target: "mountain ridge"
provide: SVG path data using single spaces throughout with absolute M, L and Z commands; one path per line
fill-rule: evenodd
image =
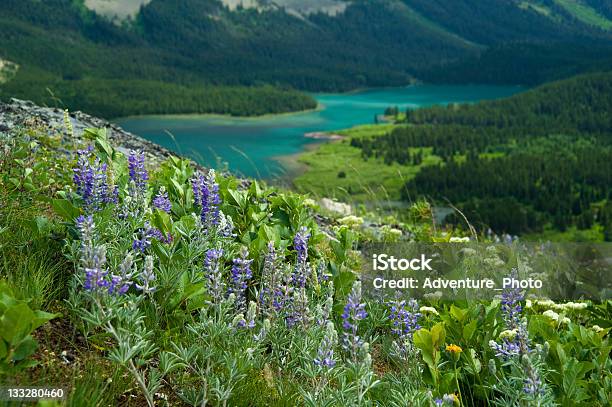
M 437 83 L 466 83 L 535 84 L 590 70 L 612 67 L 600 60 L 612 59 L 612 33 L 586 24 L 564 12 L 553 0 L 532 0 L 529 4 L 543 4 L 563 19 L 556 21 L 514 0 L 495 0 L 486 4 L 472 0 L 460 0 L 450 3 L 439 0 L 374 0 L 354 1 L 320 0 L 297 3 L 292 0 L 267 2 L 276 6 L 260 10 L 252 7 L 228 7 L 228 3 L 215 0 L 155 0 L 130 3 L 132 13 L 138 5 L 137 13 L 123 21 L 103 16 L 90 10 L 92 0 L 5 0 L 0 17 L 0 58 L 15 62 L 20 68 L 9 84 L 0 87 L 4 99 L 13 96 L 49 105 L 58 99 L 72 99 L 85 88 L 79 80 L 104 82 L 110 99 L 125 92 L 116 85 L 131 89 L 134 81 L 148 81 L 161 87 L 168 85 L 207 89 L 225 86 L 248 88 L 269 84 L 278 88 L 277 101 L 283 98 L 283 87 L 311 91 L 339 92 L 366 87 L 399 86 L 421 80 Z M 331 15 L 320 10 L 339 3 L 346 4 L 342 12 Z M 598 53 L 581 52 L 577 59 L 567 49 L 587 49 L 597 47 Z M 320 12 L 288 13 L 283 5 Z M 546 64 L 539 54 L 554 55 L 555 65 Z M 594 1 L 588 5 L 604 15 L 605 6 Z M 78 101 L 65 105 L 72 109 L 84 108 L 87 104 Z M 185 107 L 187 113 L 200 111 L 197 103 Z M 102 100 L 98 95 L 84 93 L 85 99 Z M 305 106 L 294 93 L 294 107 Z M 219 112 L 227 111 L 220 103 L 213 108 Z M 143 97 L 158 97 L 148 90 Z M 277 112 L 278 108 L 269 107 L 266 112 Z M 506 60 L 499 61 L 499 48 Z M 106 115 L 101 109 L 91 113 Z

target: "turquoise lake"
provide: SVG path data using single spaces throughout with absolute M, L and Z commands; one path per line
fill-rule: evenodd
M 474 102 L 510 96 L 525 89 L 517 86 L 444 86 L 421 85 L 399 88 L 375 89 L 343 94 L 314 94 L 321 107 L 319 110 L 299 113 L 253 118 L 241 118 L 207 115 L 144 116 L 119 119 L 115 122 L 128 131 L 192 158 L 205 165 L 219 168 L 227 167 L 236 174 L 253 177 L 270 179 L 285 176 L 287 171 L 275 158 L 295 154 L 304 150 L 308 144 L 321 142 L 304 137 L 305 133 L 338 130 L 361 124 L 373 124 L 377 115 L 382 114 L 388 106 L 398 106 L 400 110 L 462 102 Z

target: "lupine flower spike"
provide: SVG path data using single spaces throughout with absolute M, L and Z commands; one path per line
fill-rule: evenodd
M 358 325 L 360 321 L 366 318 L 367 314 L 365 310 L 365 304 L 361 303 L 361 281 L 356 281 L 353 285 L 352 290 L 348 297 L 342 316 L 344 333 L 343 344 L 344 349 L 348 352 L 353 361 L 357 361 L 358 357 L 362 350 L 364 343 L 362 339 L 358 335 Z
M 156 287 L 152 285 L 156 278 L 154 271 L 153 256 L 146 256 L 145 261 L 144 268 L 140 276 L 139 275 L 140 284 L 136 284 L 136 288 L 141 291 L 145 294 L 149 294 L 155 291 Z
M 252 272 L 250 267 L 252 262 L 253 261 L 248 259 L 248 250 L 244 247 L 241 251 L 241 256 L 233 260 L 233 264 L 231 272 L 231 284 L 229 290 L 230 293 L 234 293 L 236 297 L 235 305 L 238 312 L 243 312 L 246 305 L 246 300 L 245 295 L 249 280 L 252 278 Z
M 159 191 L 157 195 L 153 198 L 153 207 L 167 213 L 170 213 L 172 209 L 172 206 L 167 193 L 164 186 L 162 186 Z
M 146 192 L 147 183 L 148 179 L 148 173 L 145 167 L 145 154 L 143 150 L 138 152 L 131 150 L 128 157 L 128 168 L 130 180 L 134 183 L 138 193 L 140 196 L 144 196 Z
M 506 327 L 506 331 L 513 334 L 502 337 L 502 343 L 500 344 L 492 340 L 489 343 L 490 347 L 495 351 L 497 356 L 507 358 L 514 355 L 525 354 L 530 352 L 526 325 L 522 318 L 522 307 L 521 303 L 524 299 L 524 293 L 518 288 L 511 288 L 503 291 L 502 295 L 501 308 L 502 314 Z M 513 270 L 513 276 L 516 277 L 516 270 Z
M 307 262 L 308 256 L 308 243 L 310 236 L 307 227 L 302 227 L 296 234 L 293 241 L 295 249 L 297 253 L 297 258 L 293 278 L 294 285 L 297 287 L 304 287 L 306 284 L 306 279 L 308 275 L 310 275 L 309 267 Z
M 334 358 L 334 348 L 337 344 L 338 338 L 333 322 L 327 321 L 325 335 L 320 344 L 318 350 L 316 358 L 313 361 L 315 365 L 320 366 L 327 369 L 331 368 L 335 366 L 336 362 Z
M 205 270 L 205 275 L 207 279 L 207 287 L 209 295 L 211 296 L 214 304 L 220 304 L 223 298 L 225 291 L 225 284 L 223 280 L 220 262 L 224 251 L 220 249 L 211 249 L 206 252 L 205 264 L 204 262 Z
M 85 211 L 89 213 L 101 210 L 106 205 L 110 203 L 116 203 L 115 188 L 110 186 L 108 182 L 107 165 L 98 159 L 93 159 L 93 147 L 86 149 L 77 151 L 77 166 L 73 169 L 73 179 L 78 195 L 82 198 Z
M 202 175 L 196 176 L 192 181 L 192 187 L 194 195 L 194 202 L 196 206 L 200 208 L 200 215 L 202 223 L 206 230 L 210 230 L 213 226 L 218 226 L 220 222 L 220 214 L 219 205 L 222 203 L 219 195 L 219 186 L 216 182 L 216 173 L 212 168 L 206 176 Z

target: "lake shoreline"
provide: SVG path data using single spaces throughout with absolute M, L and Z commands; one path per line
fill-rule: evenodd
M 507 97 L 522 89 L 516 87 L 482 86 L 475 87 L 463 86 L 444 86 L 412 85 L 399 88 L 371 89 L 341 94 L 316 94 L 317 107 L 311 110 L 247 117 L 213 114 L 182 114 L 133 116 L 114 120 L 119 126 L 172 150 L 185 154 L 199 161 L 202 165 L 215 166 L 221 162 L 231 170 L 244 176 L 266 179 L 287 178 L 300 174 L 305 168 L 295 162 L 300 154 L 333 139 L 341 140 L 342 130 L 361 125 L 387 125 L 380 118 L 386 108 L 396 106 L 401 110 L 454 103 L 466 103 Z
M 305 114 L 321 111 L 325 110 L 325 104 L 318 103 L 316 108 L 280 113 L 267 113 L 262 115 L 252 116 L 235 116 L 230 114 L 210 113 L 189 113 L 167 114 L 150 114 L 125 116 L 111 119 L 112 122 L 119 122 L 127 120 L 140 119 L 154 119 L 158 118 L 163 119 L 204 119 L 208 118 L 213 119 L 223 119 L 242 120 L 247 121 L 251 120 L 255 121 L 261 119 L 263 120 L 268 119 Z

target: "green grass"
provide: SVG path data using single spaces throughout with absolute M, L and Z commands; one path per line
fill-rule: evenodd
M 385 164 L 382 159 L 372 159 L 364 160 L 359 149 L 350 145 L 350 137 L 366 137 L 384 134 L 397 126 L 392 124 L 359 126 L 336 133 L 347 137 L 343 140 L 322 144 L 314 150 L 306 152 L 300 156 L 299 162 L 306 165 L 306 171 L 296 178 L 293 182 L 298 191 L 312 194 L 318 197 L 322 196 L 335 198 L 357 203 L 395 201 L 400 200 L 400 192 L 403 185 L 417 174 L 422 166 L 436 164 L 441 161 L 439 157 L 431 155 L 431 148 L 424 149 L 424 159 L 423 164 L 416 166 L 405 166 L 395 163 L 391 165 Z
M 590 229 L 580 230 L 573 226 L 562 232 L 551 227 L 547 227 L 543 232 L 528 234 L 521 236 L 525 241 L 541 241 L 564 242 L 604 242 L 604 229 L 600 224 L 595 224 Z
M 556 0 L 557 3 L 577 18 L 584 23 L 602 28 L 606 30 L 612 30 L 612 21 L 601 15 L 597 11 L 577 0 Z
M 536 3 L 529 1 L 524 1 L 519 4 L 519 8 L 526 10 L 532 10 L 537 12 L 545 16 L 550 17 L 552 13 L 550 9 L 547 7 L 541 4 Z

